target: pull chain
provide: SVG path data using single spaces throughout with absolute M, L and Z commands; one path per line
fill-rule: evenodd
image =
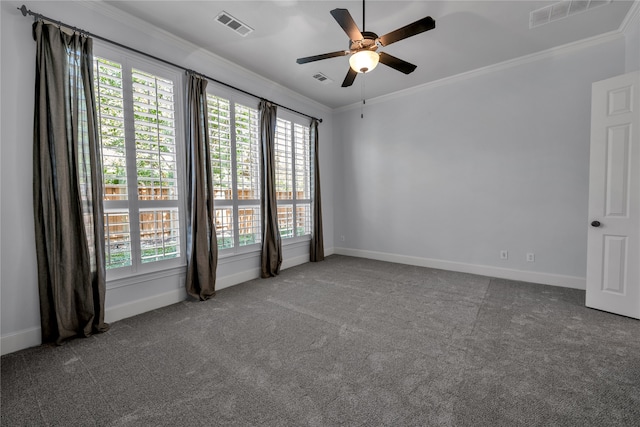
M 362 101 L 361 108 L 361 119 L 365 118 L 364 117 L 364 107 L 366 103 L 365 96 L 365 87 L 366 73 L 363 73 L 361 83 L 361 97 Z
M 364 117 L 364 105 L 366 104 L 365 95 L 365 87 L 366 73 L 363 73 L 361 81 L 361 97 L 362 101 L 361 108 L 361 119 L 365 118 Z M 365 0 L 363 0 L 362 5 L 362 19 L 363 23 L 362 32 L 365 32 Z

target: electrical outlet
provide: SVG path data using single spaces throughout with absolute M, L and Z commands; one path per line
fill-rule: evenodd
M 343 235 L 340 236 L 340 241 L 343 242 L 345 241 L 345 236 Z
M 529 262 L 535 262 L 535 254 L 533 253 L 527 253 L 526 256 L 526 261 Z
M 500 259 L 503 260 L 507 260 L 508 258 L 508 251 L 506 250 L 501 250 L 500 253 Z

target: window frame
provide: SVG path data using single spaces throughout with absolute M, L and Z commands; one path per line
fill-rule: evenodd
M 229 208 L 233 211 L 233 246 L 228 248 L 218 248 L 218 255 L 219 259 L 229 258 L 234 256 L 257 252 L 261 251 L 263 234 L 262 225 L 261 195 L 263 178 L 261 174 L 261 151 L 259 123 L 259 105 L 257 100 L 252 97 L 210 81 L 207 86 L 207 94 L 225 99 L 229 102 L 230 123 L 232 194 L 231 199 L 214 199 L 214 210 Z M 258 160 L 257 164 L 259 180 L 257 199 L 240 199 L 238 193 L 238 177 L 236 123 L 236 104 L 258 111 Z M 256 243 L 241 246 L 239 231 L 240 220 L 239 209 L 255 208 L 259 209 L 258 224 L 260 228 L 259 239 Z M 216 238 L 221 239 L 221 233 L 216 229 Z
M 281 240 L 284 247 L 296 243 L 310 241 L 313 230 L 313 217 L 312 213 L 313 205 L 313 169 L 312 169 L 314 153 L 311 146 L 311 138 L 310 119 L 304 116 L 296 114 L 284 109 L 278 109 L 277 114 L 277 119 L 287 121 L 291 123 L 291 159 L 292 199 L 277 199 L 276 203 L 279 207 L 283 205 L 292 205 L 292 209 L 293 237 L 283 237 L 281 233 Z M 295 125 L 303 126 L 308 132 L 309 137 L 307 143 L 309 157 L 309 161 L 306 166 L 309 174 L 307 186 L 308 198 L 300 199 L 297 198 L 296 159 Z M 297 235 L 296 228 L 299 205 L 307 205 L 309 214 L 308 217 L 308 233 L 301 235 Z M 279 218 L 277 223 L 281 224 Z M 277 128 L 276 130 L 276 139 L 277 137 Z
M 186 166 L 185 153 L 184 100 L 184 73 L 180 70 L 149 59 L 144 56 L 95 40 L 93 53 L 95 57 L 119 63 L 122 67 L 122 74 L 126 170 L 128 200 L 103 200 L 104 213 L 127 211 L 129 218 L 129 227 L 131 251 L 131 265 L 107 269 L 107 280 L 111 281 L 178 268 L 186 267 L 186 184 L 185 180 Z M 135 125 L 133 111 L 132 69 L 134 69 L 173 81 L 175 135 L 176 177 L 177 200 L 140 200 L 137 191 L 138 181 L 136 163 Z M 140 214 L 146 210 L 166 210 L 177 209 L 179 225 L 179 255 L 174 258 L 148 262 L 142 262 L 142 255 L 140 225 Z M 136 193 L 131 193 L 134 187 Z M 100 95 L 96 91 L 96 98 Z

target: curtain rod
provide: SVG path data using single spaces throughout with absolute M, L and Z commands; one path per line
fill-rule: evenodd
M 244 90 L 223 82 L 211 77 L 166 60 L 106 38 L 87 31 L 50 18 L 27 9 L 25 5 L 23 5 L 17 9 L 21 11 L 22 15 L 26 17 L 28 15 L 32 16 L 36 19 L 43 19 L 59 26 L 68 28 L 72 30 L 102 41 L 112 44 L 119 47 L 139 54 L 187 72 L 193 72 L 209 80 L 255 98 L 269 102 L 274 105 L 315 120 L 321 123 L 323 120 L 274 102 Z

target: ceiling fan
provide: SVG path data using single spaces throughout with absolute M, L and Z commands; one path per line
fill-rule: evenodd
M 347 87 L 352 85 L 358 73 L 364 73 L 369 72 L 375 68 L 379 62 L 406 74 L 411 74 L 418 66 L 383 52 L 376 52 L 379 46 L 385 47 L 393 43 L 435 28 L 435 20 L 428 16 L 384 35 L 380 37 L 376 34 L 365 30 L 365 1 L 363 0 L 363 31 L 360 31 L 348 10 L 339 8 L 329 11 L 350 39 L 349 50 L 344 50 L 296 59 L 298 64 L 303 64 L 320 60 L 343 56 L 351 54 L 349 69 L 341 87 Z

